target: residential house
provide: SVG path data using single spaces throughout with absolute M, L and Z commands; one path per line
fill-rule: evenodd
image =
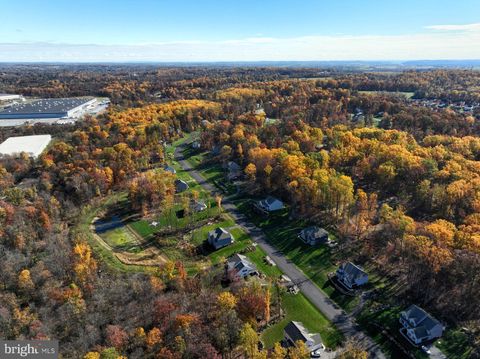
M 207 209 L 207 205 L 202 201 L 195 201 L 195 202 L 192 207 L 193 211 L 196 212 L 201 212 Z
M 312 246 L 324 243 L 327 243 L 328 239 L 329 239 L 328 234 L 328 232 L 324 229 L 317 226 L 312 226 L 305 228 L 300 232 L 299 237 L 303 242 Z
M 351 289 L 366 284 L 368 281 L 368 275 L 363 269 L 356 265 L 351 262 L 344 263 L 337 269 L 336 276 L 339 282 L 341 282 L 346 288 Z
M 227 269 L 230 271 L 235 271 L 235 275 L 240 278 L 244 278 L 248 276 L 259 275 L 256 266 L 245 256 L 240 254 L 236 254 L 228 259 L 227 264 Z
M 235 162 L 233 161 L 229 161 L 227 165 L 227 169 L 228 173 L 227 176 L 229 180 L 234 180 L 238 178 L 242 175 L 242 167 Z
M 232 234 L 228 231 L 221 227 L 217 227 L 217 228 L 213 230 L 208 233 L 208 243 L 217 250 L 233 243 L 234 242 L 234 238 Z
M 417 345 L 434 340 L 442 336 L 444 328 L 442 324 L 421 308 L 415 305 L 411 305 L 409 308 L 401 312 L 399 320 L 403 327 L 400 332 L 410 341 L 414 344 Z
M 284 329 L 284 337 L 286 342 L 291 346 L 295 346 L 298 340 L 304 342 L 309 351 L 312 352 L 318 349 L 325 348 L 322 342 L 321 337 L 319 333 L 312 334 L 305 328 L 301 322 L 294 321 L 290 321 Z
M 282 201 L 272 196 L 269 196 L 264 199 L 256 202 L 255 204 L 255 208 L 264 213 L 268 213 L 280 210 L 284 208 L 284 205 Z
M 185 181 L 178 179 L 176 180 L 175 181 L 175 188 L 177 193 L 180 193 L 186 191 L 189 187 L 188 183 L 185 182 Z
M 169 165 L 165 165 L 164 168 L 164 170 L 173 174 L 176 174 L 176 172 L 175 168 Z
M 194 149 L 200 149 L 201 147 L 201 143 L 198 141 L 193 141 L 191 144 L 191 148 Z
M 212 147 L 211 154 L 214 156 L 220 155 L 222 147 L 220 145 L 216 145 Z

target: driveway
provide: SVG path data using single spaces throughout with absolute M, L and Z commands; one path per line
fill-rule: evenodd
M 352 338 L 361 343 L 370 354 L 371 358 L 377 358 L 382 359 L 387 357 L 382 352 L 380 348 L 372 339 L 362 332 L 349 315 L 340 308 L 329 298 L 294 264 L 279 251 L 268 243 L 264 233 L 244 216 L 231 201 L 225 198 L 222 202 L 223 209 L 228 212 L 233 218 L 266 253 L 286 275 L 292 279 L 297 285 L 304 295 L 348 338 Z M 218 192 L 216 188 L 211 184 L 185 160 L 182 151 L 186 147 L 180 146 L 175 149 L 174 155 L 175 159 L 181 166 L 186 171 L 207 191 L 213 194 Z

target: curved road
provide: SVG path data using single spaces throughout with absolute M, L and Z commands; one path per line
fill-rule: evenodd
M 370 354 L 370 358 L 377 358 L 382 359 L 386 358 L 379 347 L 372 339 L 362 332 L 360 328 L 353 322 L 352 318 L 341 309 L 316 286 L 307 276 L 279 251 L 268 243 L 265 234 L 242 214 L 231 201 L 225 198 L 222 202 L 223 207 L 233 218 L 267 254 L 287 276 L 291 278 L 297 285 L 304 295 L 348 338 L 352 338 L 361 343 Z M 176 147 L 174 154 L 175 159 L 181 166 L 186 171 L 207 191 L 211 193 L 216 193 L 217 189 L 211 184 L 196 170 L 184 159 L 183 152 L 185 145 Z

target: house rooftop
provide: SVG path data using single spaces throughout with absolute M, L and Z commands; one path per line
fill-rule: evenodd
M 340 267 L 347 275 L 353 279 L 357 278 L 366 274 L 366 273 L 361 267 L 356 265 L 351 262 L 345 262 L 347 263 L 343 263 Z
M 304 341 L 302 342 L 313 341 L 315 346 L 321 343 L 321 338 L 319 334 L 312 334 L 305 328 L 301 322 L 295 321 L 290 321 L 284 329 L 285 333 L 295 342 L 299 340 Z
M 263 201 L 267 204 L 269 205 L 275 203 L 276 201 L 280 201 L 281 202 L 278 198 L 271 196 L 267 196 Z
M 322 237 L 326 235 L 328 236 L 328 231 L 320 227 L 316 226 L 309 226 L 311 227 L 307 227 L 302 230 L 303 233 L 310 236 L 314 236 L 315 238 Z
M 416 305 L 412 304 L 409 308 L 402 312 L 402 316 L 409 320 L 413 320 L 417 323 L 418 329 L 422 327 L 428 330 L 432 329 L 432 328 L 441 323 L 434 318 L 428 313 L 424 310 Z
M 213 238 L 214 236 L 215 241 L 225 240 L 226 239 L 231 238 L 231 234 L 228 231 L 221 227 L 217 227 L 217 228 L 209 232 L 209 233 Z

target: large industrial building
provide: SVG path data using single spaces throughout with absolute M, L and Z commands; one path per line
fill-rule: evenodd
M 31 135 L 33 136 L 28 136 L 10 137 L 2 143 L 0 145 L 0 156 L 4 155 L 13 156 L 17 156 L 23 153 L 27 153 L 30 157 L 37 158 L 41 154 L 51 141 L 51 135 Z
M 96 103 L 96 99 L 91 97 L 84 97 L 80 98 L 66 98 L 44 99 L 35 100 L 28 102 L 15 104 L 0 111 L 0 120 L 13 119 L 50 119 L 73 118 L 83 115 L 86 111 Z
M 10 94 L 0 93 L 0 103 L 3 102 L 8 102 L 17 100 L 21 100 L 23 98 L 21 95 L 15 94 Z

